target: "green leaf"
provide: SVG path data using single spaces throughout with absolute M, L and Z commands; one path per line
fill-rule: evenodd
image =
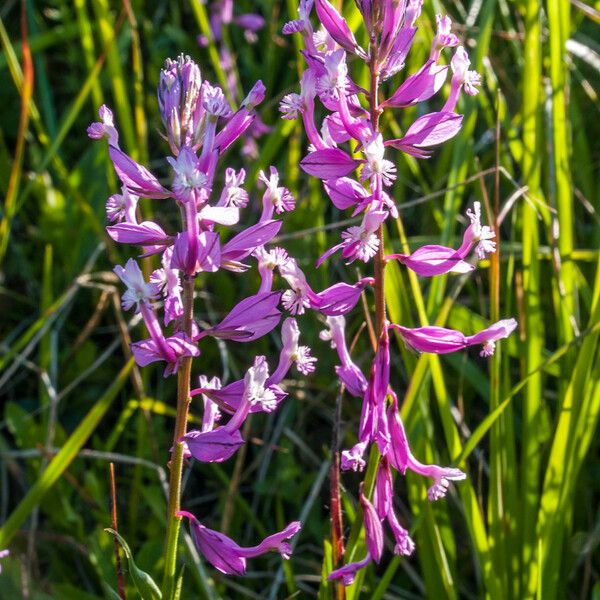
M 105 531 L 113 535 L 121 546 L 125 555 L 128 564 L 130 577 L 141 596 L 145 600 L 162 599 L 162 594 L 157 585 L 149 574 L 138 568 L 134 561 L 132 553 L 127 543 L 121 535 L 116 531 L 110 528 L 106 528 Z

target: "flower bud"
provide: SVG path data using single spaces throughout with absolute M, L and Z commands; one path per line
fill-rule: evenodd
M 202 80 L 200 70 L 197 64 L 188 56 L 181 54 L 176 61 L 169 59 L 165 62 L 165 67 L 161 71 L 158 89 L 158 100 L 160 112 L 167 134 L 167 138 L 173 150 L 190 141 L 195 129 L 198 125 L 197 120 L 198 115 L 196 109 L 199 99 Z

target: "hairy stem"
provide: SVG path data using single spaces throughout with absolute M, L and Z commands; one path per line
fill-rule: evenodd
M 167 519 L 168 519 L 166 544 L 165 549 L 165 568 L 163 582 L 163 600 L 171 600 L 175 587 L 175 578 L 178 540 L 181 517 L 176 516 L 180 509 L 181 485 L 183 466 L 183 445 L 179 440 L 185 435 L 190 401 L 190 381 L 192 362 L 192 357 L 184 357 L 178 371 L 178 380 L 177 407 L 170 472 L 169 494 Z M 183 324 L 185 333 L 190 337 L 192 333 L 194 278 L 185 276 L 183 283 Z

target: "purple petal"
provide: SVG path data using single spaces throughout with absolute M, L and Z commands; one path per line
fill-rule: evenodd
M 473 270 L 474 266 L 464 261 L 462 256 L 454 249 L 442 246 L 434 245 L 427 245 L 418 249 L 410 255 L 392 255 L 393 258 L 397 258 L 400 262 L 421 276 L 432 276 L 450 272 L 461 273 L 466 273 Z
M 448 66 L 441 66 L 429 61 L 416 73 L 407 78 L 391 97 L 384 102 L 383 106 L 404 107 L 424 101 L 430 98 L 439 91 L 445 82 L 448 70 Z
M 342 579 L 345 586 L 351 585 L 354 581 L 357 572 L 369 564 L 372 560 L 370 555 L 368 552 L 365 558 L 359 561 L 347 564 L 340 568 L 331 572 L 327 577 L 327 580 Z
M 219 269 L 221 262 L 221 251 L 219 234 L 215 232 L 203 231 L 198 235 L 199 243 L 198 265 L 203 272 L 215 272 Z
M 281 292 L 270 292 L 251 296 L 239 302 L 218 325 L 207 331 L 209 335 L 223 339 L 230 339 L 240 342 L 246 342 L 254 340 L 271 331 L 279 322 L 281 314 L 277 307 L 281 297 Z
M 171 192 L 163 187 L 155 176 L 147 169 L 135 161 L 115 146 L 109 145 L 109 154 L 118 176 L 122 182 L 129 190 L 137 195 L 149 198 L 160 199 L 172 196 Z
M 356 54 L 366 59 L 366 53 L 358 44 L 354 36 L 345 20 L 333 6 L 326 0 L 316 0 L 315 7 L 319 20 L 334 40 L 343 48 L 349 52 Z
M 220 131 L 215 138 L 213 147 L 221 154 L 247 130 L 257 116 L 247 109 L 249 108 L 241 107 Z
M 224 245 L 221 251 L 221 262 L 234 261 L 238 261 L 250 255 L 256 248 L 269 242 L 280 230 L 282 222 L 278 220 L 269 220 L 260 222 L 253 226 L 249 227 L 234 237 Z
M 168 243 L 171 239 L 157 223 L 150 221 L 144 221 L 138 224 L 125 222 L 106 227 L 107 232 L 112 239 L 120 243 L 125 243 L 141 245 L 158 245 Z
M 238 429 L 231 431 L 224 426 L 208 431 L 190 431 L 182 438 L 193 457 L 200 462 L 222 462 L 232 456 L 244 443 L 244 441 Z
M 303 170 L 310 175 L 326 180 L 344 177 L 357 168 L 361 161 L 354 159 L 343 151 L 336 148 L 328 148 L 321 150 L 317 150 L 307 155 L 300 163 Z
M 429 113 L 418 118 L 409 128 L 403 138 L 397 141 L 399 144 L 412 146 L 418 148 L 438 145 L 454 137 L 460 130 L 462 124 L 463 116 L 453 112 L 442 112 Z M 393 146 L 393 141 L 387 143 Z
M 376 563 L 380 561 L 382 555 L 384 541 L 383 536 L 383 530 L 379 516 L 373 505 L 363 494 L 361 489 L 360 496 L 360 502 L 362 507 L 365 530 L 365 535 L 368 552 Z
M 335 284 L 319 293 L 314 295 L 314 299 L 311 299 L 311 307 L 327 316 L 338 316 L 346 314 L 355 307 L 365 286 L 368 282 L 362 281 L 356 284 L 352 285 L 344 283 Z
M 369 197 L 369 192 L 364 189 L 362 185 L 356 181 L 347 177 L 342 177 L 337 179 L 332 179 L 324 181 L 324 186 L 325 190 L 334 204 L 338 209 L 343 210 L 355 205 L 360 201 L 363 201 Z
M 463 349 L 468 345 L 467 339 L 461 332 L 454 330 L 435 326 L 431 326 L 416 328 L 408 328 L 394 324 L 390 327 L 398 331 L 408 345 L 420 352 L 426 352 L 440 354 L 448 353 Z

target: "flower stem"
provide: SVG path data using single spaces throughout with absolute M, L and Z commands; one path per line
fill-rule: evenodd
M 171 461 L 167 521 L 167 534 L 165 550 L 165 567 L 162 587 L 164 600 L 171 600 L 175 589 L 175 582 L 178 540 L 181 517 L 176 516 L 180 509 L 181 485 L 183 466 L 183 444 L 179 441 L 186 433 L 187 420 L 189 407 L 191 401 L 190 392 L 190 382 L 192 362 L 192 357 L 184 357 L 181 362 L 178 372 L 177 408 Z M 192 331 L 193 309 L 194 278 L 185 276 L 183 283 L 183 327 L 187 336 L 191 337 Z
M 385 268 L 386 264 L 385 257 L 383 223 L 378 228 L 377 235 L 379 242 L 378 250 L 375 259 L 374 272 L 375 284 L 374 288 L 375 296 L 376 327 L 378 339 L 385 327 L 386 318 L 385 295 Z M 370 59 L 369 64 L 370 78 L 369 110 L 372 129 L 376 136 L 379 132 L 379 119 L 381 112 L 379 104 L 379 80 L 378 45 L 376 37 L 373 32 L 370 43 Z M 383 183 L 381 173 L 376 173 L 372 185 L 374 202 L 381 201 L 381 195 Z
M 341 414 L 342 398 L 344 390 L 343 385 L 337 396 L 336 401 L 332 446 L 332 460 L 330 470 L 330 512 L 332 543 L 332 555 L 333 569 L 339 568 L 342 564 L 345 550 L 344 543 L 344 534 L 340 487 L 340 464 L 339 441 L 339 431 L 341 419 Z M 344 600 L 346 596 L 345 591 L 345 586 L 338 580 L 334 585 L 336 600 Z

